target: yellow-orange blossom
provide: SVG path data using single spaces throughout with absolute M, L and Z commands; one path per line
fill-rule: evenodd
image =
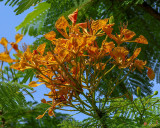
M 65 105 L 68 106 L 71 102 L 73 98 L 82 93 L 84 88 L 87 88 L 86 85 L 82 85 L 87 81 L 83 81 L 83 74 L 89 66 L 96 67 L 96 70 L 102 70 L 107 69 L 106 63 L 99 61 L 105 57 L 111 58 L 113 64 L 117 65 L 120 68 L 128 68 L 133 71 L 137 68 L 140 72 L 144 67 L 148 69 L 147 76 L 152 80 L 155 76 L 155 75 L 152 69 L 145 66 L 146 62 L 136 59 L 142 49 L 140 48 L 135 49 L 132 56 L 128 57 L 129 51 L 124 47 L 120 45 L 124 42 L 133 42 L 145 44 L 149 44 L 148 43 L 144 36 L 141 35 L 137 38 L 133 40 L 133 38 L 136 34 L 132 31 L 128 30 L 126 26 L 122 26 L 120 29 L 120 34 L 113 35 L 112 33 L 114 24 L 108 24 L 109 19 L 91 20 L 87 22 L 83 23 L 76 23 L 77 19 L 78 9 L 67 17 L 72 21 L 72 25 L 70 25 L 64 16 L 60 17 L 57 21 L 55 25 L 56 29 L 61 33 L 64 38 L 56 38 L 56 32 L 52 31 L 44 35 L 45 38 L 51 41 L 51 43 L 55 46 L 54 50 L 49 51 L 45 52 L 46 43 L 41 44 L 36 50 L 30 51 L 29 46 L 23 54 L 19 52 L 17 43 L 22 39 L 22 35 L 18 34 L 16 36 L 16 43 L 10 43 L 13 49 L 15 49 L 20 60 L 13 60 L 9 55 L 10 50 L 7 49 L 8 41 L 3 37 L 0 42 L 5 48 L 5 52 L 0 53 L 0 60 L 10 63 L 17 62 L 10 67 L 22 71 L 26 69 L 37 69 L 36 77 L 40 80 L 30 82 L 29 86 L 33 87 L 37 87 L 41 84 L 45 84 L 47 88 L 51 90 L 48 95 L 53 101 L 46 101 L 44 98 L 40 101 L 51 106 L 46 110 L 50 116 L 54 115 L 53 109 L 57 106 Z M 106 36 L 114 40 L 108 43 L 105 38 L 101 44 L 100 48 L 95 39 L 99 36 Z M 37 117 L 37 119 L 42 118 L 45 113 Z

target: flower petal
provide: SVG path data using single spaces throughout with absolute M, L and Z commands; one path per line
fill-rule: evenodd
M 127 61 L 131 61 L 135 59 L 139 54 L 141 52 L 141 48 L 137 48 L 134 52 L 132 56 L 131 57 L 127 59 Z
M 45 114 L 41 115 L 39 115 L 39 116 L 35 118 L 37 119 L 41 119 L 44 115 Z
M 147 67 L 148 71 L 147 74 L 150 80 L 153 80 L 155 78 L 155 74 L 153 70 L 151 68 Z
M 93 33 L 94 36 L 100 28 L 101 29 L 106 26 L 106 24 L 108 21 L 108 19 L 103 19 L 105 20 L 97 20 L 92 22 L 91 26 Z
M 18 45 L 17 44 L 12 42 L 13 43 L 10 43 L 13 49 L 17 51 L 18 53 Z
M 2 53 L 0 53 L 0 60 L 6 62 L 11 63 L 17 61 L 15 60 L 14 60 L 9 56 L 10 55 L 4 52 Z
M 145 61 L 143 62 L 142 60 L 138 60 L 138 59 L 134 61 L 134 65 L 142 74 L 142 70 L 143 70 L 145 65 L 146 65 L 147 62 Z
M 102 29 L 107 35 L 110 35 L 111 34 L 113 30 L 112 26 L 114 26 L 114 22 L 113 24 L 109 24 L 105 25 Z
M 78 10 L 77 8 L 73 13 L 68 16 L 68 18 L 73 22 L 71 23 L 75 24 L 77 20 Z
M 18 43 L 22 40 L 23 36 L 23 35 L 18 33 L 18 35 L 17 33 L 15 37 L 16 43 Z
M 122 32 L 122 33 L 124 36 L 124 40 L 127 40 L 125 41 L 130 40 L 136 35 L 134 32 L 127 29 L 123 29 Z
M 54 116 L 52 115 L 56 116 L 55 115 L 52 108 L 50 108 L 48 112 L 49 117 L 50 116 Z
M 0 41 L 0 45 L 1 43 L 7 50 L 7 46 L 8 42 L 6 38 L 2 37 Z
M 45 99 L 42 99 L 41 102 L 43 103 L 47 103 Z
M 97 63 L 96 65 L 96 69 L 100 70 L 104 70 L 106 65 L 105 63 Z
M 50 32 L 44 35 L 45 38 L 51 41 L 55 40 L 56 34 L 54 31 L 50 31 Z
M 148 42 L 146 38 L 142 35 L 139 36 L 139 37 L 135 39 L 135 42 L 144 44 L 148 44 Z
M 115 46 L 115 45 L 112 41 L 110 42 L 105 42 L 103 45 L 103 49 L 104 49 L 106 53 L 110 53 Z
M 43 55 L 46 45 L 46 43 L 42 43 L 44 44 L 39 45 L 37 49 L 38 52 L 42 55 Z
M 66 30 L 66 27 L 70 26 L 69 25 L 68 21 L 66 20 L 64 16 L 61 17 L 57 20 L 55 25 L 57 29 L 62 29 Z
M 83 22 L 85 23 L 81 23 L 77 24 L 79 27 L 83 28 L 87 28 L 87 22 Z
M 30 88 L 31 87 L 36 87 L 40 85 L 36 83 L 38 82 L 32 81 L 29 83 Z

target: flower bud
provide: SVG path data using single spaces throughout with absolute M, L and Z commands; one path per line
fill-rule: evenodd
M 137 87 L 137 95 L 140 96 L 141 95 L 141 91 L 140 87 Z
M 7 66 L 3 67 L 6 69 L 4 70 L 8 70 L 8 67 Z
M 38 54 L 37 50 L 33 50 L 33 55 L 34 55 Z
M 157 95 L 158 93 L 158 91 L 155 91 L 153 95 Z
M 144 122 L 144 126 L 147 126 L 147 122 Z

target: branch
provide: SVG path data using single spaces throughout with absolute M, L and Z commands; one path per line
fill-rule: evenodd
M 0 122 L 2 122 L 2 125 L 0 127 L 4 127 L 5 123 L 5 119 L 2 117 Z M 3 112 L 4 111 L 0 110 L 0 116 L 3 116 Z
M 146 2 L 142 2 L 144 3 L 142 4 L 137 5 L 143 9 L 143 10 L 147 12 L 156 19 L 160 21 L 160 13 L 159 13 L 155 10 L 148 4 Z

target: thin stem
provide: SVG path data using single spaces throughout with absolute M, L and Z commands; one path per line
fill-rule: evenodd
M 139 113 L 140 115 L 140 124 L 144 123 L 142 121 L 143 115 L 134 102 L 135 101 L 130 102 L 133 104 Z M 134 107 L 133 106 L 133 108 L 134 108 Z M 135 113 L 135 115 L 136 115 L 136 114 Z M 135 116 L 135 118 L 136 118 L 136 117 Z
M 108 97 L 110 96 L 118 84 L 119 85 L 123 80 L 124 82 L 124 80 L 128 75 L 131 71 L 131 69 L 122 79 L 121 81 L 116 83 L 116 84 L 113 88 Z
M 96 88 L 98 88 L 100 81 L 102 78 L 103 77 L 111 71 L 116 65 L 113 65 L 109 70 L 104 73 L 104 75 L 102 75 L 102 76 L 98 78 L 96 85 Z
M 1 66 L 2 78 L 2 82 L 4 81 L 3 72 L 3 68 L 2 70 L 3 66 L 3 60 Z
M 77 107 L 70 102 L 71 106 L 77 110 L 85 114 L 93 117 L 94 116 L 89 113 L 85 111 L 80 107 Z
M 100 70 L 97 74 L 96 78 L 94 79 L 97 79 L 102 70 Z M 112 57 L 108 59 L 105 63 L 106 65 L 112 58 Z M 100 66 L 100 68 L 101 68 L 101 67 Z M 105 71 L 104 70 L 104 72 L 105 72 Z

